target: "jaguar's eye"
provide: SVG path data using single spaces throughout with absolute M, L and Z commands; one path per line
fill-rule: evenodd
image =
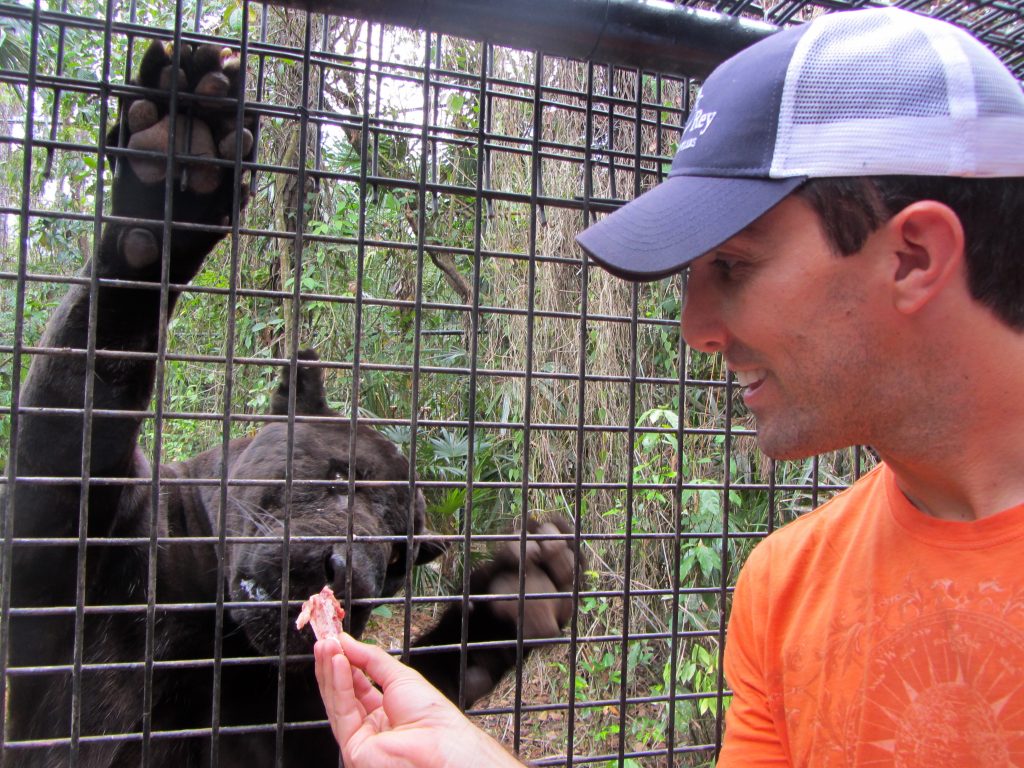
M 399 547 L 394 547 L 392 550 L 388 565 L 392 566 L 398 563 L 402 557 L 402 552 Z
M 330 473 L 327 479 L 332 483 L 326 487 L 329 494 L 336 495 L 347 494 L 348 488 L 348 479 L 346 475 L 339 470 Z

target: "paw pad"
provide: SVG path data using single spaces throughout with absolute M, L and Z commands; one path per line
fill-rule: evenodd
M 126 229 L 121 235 L 120 242 L 120 249 L 127 264 L 132 268 L 139 269 L 149 266 L 157 261 L 160 256 L 160 250 L 156 239 L 150 231 L 140 228 Z
M 144 87 L 163 92 L 133 101 L 127 109 L 128 148 L 148 153 L 150 157 L 129 157 L 128 163 L 140 182 L 146 185 L 156 185 L 165 180 L 169 169 L 174 179 L 181 179 L 181 188 L 203 196 L 216 192 L 225 179 L 226 165 L 207 162 L 218 158 L 235 159 L 240 130 L 242 158 L 251 156 L 255 142 L 250 126 L 254 128 L 255 122 L 247 115 L 242 126 L 236 125 L 236 104 L 231 98 L 238 95 L 240 66 L 239 58 L 230 49 L 209 45 L 181 47 L 180 67 L 174 67 L 172 62 L 173 46 L 155 43 L 144 53 L 137 82 Z M 177 87 L 177 117 L 172 121 L 169 114 L 171 90 Z M 168 153 L 175 156 L 170 166 L 166 160 Z

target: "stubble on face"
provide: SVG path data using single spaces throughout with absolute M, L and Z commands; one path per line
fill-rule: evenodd
M 791 196 L 725 243 L 691 264 L 681 329 L 689 344 L 703 352 L 721 352 L 731 370 L 743 372 L 746 380 L 764 375 L 751 385 L 744 399 L 757 421 L 759 445 L 766 455 L 781 459 L 796 459 L 857 444 L 871 443 L 908 412 L 908 384 L 899 367 L 901 349 L 889 288 L 892 276 L 892 241 L 882 229 L 870 236 L 860 252 L 843 257 L 831 247 L 816 213 L 805 201 Z
M 782 405 L 755 414 L 759 448 L 769 457 L 781 460 L 800 459 L 870 441 L 866 437 L 873 432 L 872 424 L 878 404 L 867 397 L 868 387 L 860 387 L 871 362 L 861 349 L 852 348 L 831 354 L 825 368 L 790 369 L 785 381 L 780 382 Z
M 830 249 L 822 235 L 808 237 L 813 245 L 803 248 L 807 269 L 794 271 L 801 278 L 784 281 L 777 296 L 765 297 L 765 304 L 776 317 L 749 336 L 749 344 L 738 331 L 725 353 L 732 365 L 764 367 L 768 372 L 768 384 L 773 387 L 772 396 L 761 408 L 752 409 L 757 425 L 759 447 L 766 455 L 780 460 L 798 459 L 869 442 L 901 415 L 897 404 L 903 397 L 902 386 L 893 366 L 886 361 L 886 328 L 870 286 L 870 253 L 841 256 Z

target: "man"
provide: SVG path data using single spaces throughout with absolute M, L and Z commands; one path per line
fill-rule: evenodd
M 665 182 L 584 232 L 578 240 L 595 259 L 626 279 L 652 279 L 688 268 L 683 334 L 691 347 L 722 353 L 758 423 L 758 442 L 770 457 L 797 458 L 858 443 L 873 445 L 883 462 L 842 495 L 769 537 L 751 555 L 737 583 L 728 630 L 725 672 L 733 693 L 719 766 L 1004 766 L 1024 764 L 1024 490 L 1024 182 L 1024 96 L 1016 79 L 977 40 L 949 25 L 892 8 L 829 14 L 760 42 L 721 65 L 706 82 Z M 349 766 L 515 766 L 517 762 L 385 654 L 344 639 L 346 658 L 334 645 L 317 647 L 317 669 L 328 712 Z M 383 685 L 379 694 L 353 666 Z

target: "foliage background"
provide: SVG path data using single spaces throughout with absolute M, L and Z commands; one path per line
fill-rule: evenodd
M 477 709 L 485 725 L 532 759 L 573 753 L 599 765 L 710 765 L 728 700 L 719 668 L 728 587 L 758 536 L 818 503 L 862 468 L 854 451 L 777 466 L 756 452 L 750 418 L 726 380 L 721 360 L 684 348 L 677 329 L 683 279 L 632 286 L 584 263 L 572 237 L 584 226 L 583 199 L 627 199 L 656 182 L 670 156 L 696 82 L 613 69 L 413 31 L 218 0 L 176 10 L 171 4 L 111 5 L 119 30 L 105 45 L 106 3 L 78 0 L 73 20 L 43 24 L 36 36 L 19 6 L 0 6 L 0 209 L 0 406 L 8 412 L 15 387 L 14 348 L 33 345 L 71 277 L 90 256 L 107 188 L 97 147 L 117 108 L 109 85 L 122 82 L 145 42 L 131 32 L 172 37 L 178 16 L 184 35 L 249 45 L 249 100 L 263 113 L 254 193 L 239 236 L 218 247 L 171 323 L 162 399 L 165 421 L 146 435 L 147 450 L 170 462 L 220 443 L 224 413 L 233 414 L 233 436 L 257 430 L 280 366 L 299 347 L 314 347 L 327 364 L 331 404 L 382 429 L 413 458 L 434 529 L 447 534 L 495 535 L 514 529 L 525 515 L 560 513 L 578 522 L 587 555 L 571 640 L 540 653 Z M 475 543 L 470 554 L 455 546 L 439 566 L 417 572 L 417 595 L 460 593 L 462 565 L 488 548 Z M 368 633 L 383 643 L 402 643 L 404 612 L 384 605 Z M 38 87 L 29 90 L 26 77 L 33 34 L 38 42 Z M 411 615 L 417 628 L 429 621 L 435 608 L 427 603 Z M 28 279 L 19 314 L 17 277 L 22 258 Z M 0 449 L 6 458 L 11 422 L 0 418 Z M 481 72 L 490 90 L 481 98 Z M 26 129 L 34 140 L 26 158 Z

